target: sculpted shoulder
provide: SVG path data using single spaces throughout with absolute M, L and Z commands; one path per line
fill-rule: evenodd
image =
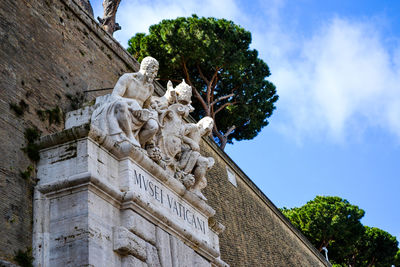
M 128 73 L 129 76 L 130 74 L 131 79 L 140 80 L 141 82 L 144 78 L 144 75 L 140 72 L 137 72 L 133 73 Z
M 136 80 L 137 81 L 142 81 L 143 79 L 143 75 L 139 72 L 135 72 L 137 73 L 126 73 L 122 75 L 119 79 L 120 81 L 131 82 Z

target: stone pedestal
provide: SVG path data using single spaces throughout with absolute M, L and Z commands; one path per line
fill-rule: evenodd
M 34 225 L 33 248 L 36 266 L 197 266 L 228 266 L 220 258 L 218 235 L 225 228 L 213 219 L 215 211 L 200 197 L 186 189 L 184 185 L 170 174 L 162 167 L 149 158 L 143 149 L 137 147 L 124 152 L 124 148 L 107 144 L 107 140 L 99 140 L 99 136 L 82 119 L 77 127 L 73 124 L 62 132 L 42 138 L 38 176 L 39 180 L 34 193 Z

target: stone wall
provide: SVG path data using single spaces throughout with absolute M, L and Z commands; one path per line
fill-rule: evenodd
M 57 107 L 64 112 L 71 109 L 80 99 L 84 90 L 112 87 L 122 73 L 128 72 L 137 67 L 137 63 L 129 56 L 119 44 L 106 33 L 72 1 L 46 0 L 1 0 L 0 5 L 0 136 L 1 140 L 0 167 L 0 258 L 10 260 L 18 249 L 25 251 L 27 247 L 31 247 L 32 221 L 32 183 L 28 177 L 21 178 L 21 172 L 29 173 L 28 167 L 35 165 L 20 148 L 26 146 L 25 129 L 37 126 L 43 135 L 61 130 L 64 122 L 56 124 Z M 16 115 L 15 109 L 23 110 L 25 105 L 25 113 Z M 89 99 L 94 97 L 93 93 L 85 94 Z M 13 109 L 9 108 L 11 104 L 17 105 Z M 50 124 L 49 117 L 50 113 L 53 117 Z
M 28 145 L 24 132 L 29 128 L 36 127 L 45 135 L 62 130 L 63 122 L 56 122 L 67 111 L 74 109 L 83 99 L 89 100 L 108 91 L 82 93 L 86 90 L 113 87 L 120 74 L 138 69 L 138 65 L 114 39 L 102 30 L 94 20 L 89 16 L 72 0 L 1 0 L 0 5 L 0 133 L 1 143 L 0 166 L 0 259 L 11 261 L 17 250 L 25 251 L 32 243 L 32 189 L 35 182 L 35 173 L 29 171 L 31 166 L 35 169 L 35 163 L 20 149 Z M 205 142 L 202 149 L 216 158 L 216 165 L 208 175 L 209 185 L 205 191 L 210 204 L 216 211 L 218 220 L 226 226 L 226 230 L 220 237 L 222 259 L 232 266 L 316 266 L 323 265 L 324 261 L 298 231 L 294 229 L 276 208 L 254 185 L 242 171 L 222 152 L 211 142 Z M 237 176 L 237 188 L 227 180 L 226 166 L 230 167 Z

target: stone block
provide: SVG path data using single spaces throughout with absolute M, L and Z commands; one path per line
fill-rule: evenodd
M 156 241 L 156 246 L 158 250 L 160 262 L 162 266 L 172 266 L 171 250 L 170 243 L 170 235 L 159 227 L 156 227 L 156 237 L 157 243 Z
M 122 211 L 121 220 L 121 225 L 125 227 L 129 230 L 145 240 L 149 242 L 154 245 L 155 243 L 156 245 L 156 229 L 155 225 L 150 222 L 135 212 L 129 209 Z
M 148 265 L 144 262 L 134 257 L 135 256 L 127 255 L 129 256 L 125 256 L 122 258 L 122 262 L 121 267 L 147 267 Z
M 196 253 L 194 253 L 193 256 L 193 265 L 191 266 L 202 267 L 211 267 L 211 265 L 209 261 L 208 261 L 204 258 Z
M 171 244 L 172 264 L 173 267 L 193 266 L 193 257 L 195 253 L 193 250 L 186 245 L 179 239 L 173 236 L 170 236 Z
M 83 239 L 74 240 L 67 236 L 59 236 L 55 238 L 53 237 L 51 241 L 49 255 L 49 266 L 84 266 L 89 264 L 89 260 L 88 241 Z
M 88 171 L 102 178 L 112 185 L 118 187 L 118 161 L 114 157 L 110 156 L 109 152 L 107 151 L 96 143 L 92 141 L 88 141 L 87 144 L 88 166 Z
M 93 106 L 88 106 L 83 108 L 69 112 L 66 114 L 65 123 L 65 129 L 69 129 L 73 127 L 80 126 L 85 124 L 90 123 L 91 115 L 93 111 Z
M 161 265 L 158 253 L 157 248 L 149 243 L 146 243 L 147 259 L 147 265 L 150 267 L 160 267 L 163 265 Z
M 170 240 L 171 254 L 172 264 L 169 266 L 180 267 L 192 266 L 201 267 L 211 267 L 211 263 L 183 242 L 179 239 L 173 236 L 170 236 Z
M 123 227 L 113 227 L 113 247 L 114 251 L 122 255 L 131 255 L 136 257 L 146 262 L 147 256 L 146 247 L 146 243 L 145 241 L 129 231 L 129 230 Z
M 82 191 L 80 192 L 74 192 L 76 193 L 68 192 L 63 195 L 58 195 L 51 199 L 50 200 L 50 213 L 51 223 L 56 223 L 63 220 L 67 218 L 72 218 L 78 216 L 88 216 L 88 209 L 87 205 L 88 197 L 88 192 Z

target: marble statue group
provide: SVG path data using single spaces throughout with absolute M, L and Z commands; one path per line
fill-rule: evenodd
M 194 109 L 191 104 L 192 88 L 184 81 L 175 87 L 168 81 L 166 94 L 160 97 L 153 96 L 154 88 L 153 82 L 157 74 L 159 65 L 156 59 L 147 56 L 142 62 L 139 71 L 135 73 L 126 73 L 119 78 L 111 94 L 97 102 L 91 119 L 92 127 L 96 128 L 117 146 L 125 149 L 142 149 L 144 153 L 185 185 L 185 187 L 203 199 L 206 199 L 200 191 L 207 186 L 206 173 L 214 164 L 214 158 L 203 156 L 200 152 L 199 142 L 203 136 L 209 135 L 213 127 L 213 118 L 205 117 L 197 123 L 188 123 L 185 119 Z

